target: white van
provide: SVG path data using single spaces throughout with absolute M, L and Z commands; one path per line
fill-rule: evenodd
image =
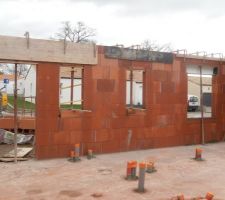
M 192 95 L 188 95 L 187 104 L 188 102 L 188 111 L 194 111 L 198 110 L 200 105 L 199 98 L 198 96 Z

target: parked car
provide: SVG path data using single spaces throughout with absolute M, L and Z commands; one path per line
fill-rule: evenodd
M 199 97 L 198 97 L 194 95 L 188 95 L 187 103 L 188 105 L 188 111 L 194 111 L 194 112 L 198 110 L 200 105 Z

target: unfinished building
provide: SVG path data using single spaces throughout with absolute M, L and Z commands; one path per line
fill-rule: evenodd
M 221 58 L 193 55 L 176 52 L 172 53 L 154 52 L 127 48 L 96 46 L 92 44 L 77 44 L 61 41 L 52 41 L 0 36 L 0 62 L 21 63 L 30 63 L 36 66 L 36 91 L 35 118 L 20 117 L 17 122 L 19 128 L 35 129 L 35 155 L 37 159 L 61 157 L 68 157 L 70 151 L 77 142 L 81 145 L 81 153 L 86 154 L 88 149 L 92 149 L 96 153 L 106 153 L 163 147 L 204 143 L 220 141 L 224 138 L 225 106 L 224 102 L 225 96 L 225 60 Z M 60 103 L 60 97 L 63 87 L 60 81 L 60 77 L 66 77 L 61 73 L 66 71 L 71 76 L 70 83 L 70 100 L 64 104 Z M 199 105 L 197 110 L 198 114 L 188 113 L 189 99 L 189 87 L 193 88 L 193 96 L 197 97 Z M 13 118 L 5 117 L 0 119 L 0 128 L 13 129 L 15 122 Z M 79 92 L 75 91 L 76 86 L 80 88 Z M 199 92 L 195 92 L 197 84 Z M 196 86 L 189 86 L 189 82 Z M 77 77 L 79 82 L 74 81 Z M 79 93 L 79 98 L 75 96 Z

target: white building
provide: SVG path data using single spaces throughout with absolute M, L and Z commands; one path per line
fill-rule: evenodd
M 24 96 L 26 97 L 26 101 L 28 101 L 34 103 L 35 103 L 36 91 L 36 67 L 35 65 L 31 65 L 28 69 L 27 73 L 24 79 Z
M 36 66 L 31 66 L 29 69 L 27 74 L 25 78 L 24 79 L 24 92 L 26 99 L 26 101 L 31 101 L 31 98 L 28 97 L 36 97 Z M 69 77 L 69 73 L 64 73 L 63 75 L 59 77 L 60 81 L 59 94 L 60 100 L 60 104 L 70 104 L 71 92 L 71 78 Z M 81 104 L 81 102 L 80 102 L 82 94 L 81 89 L 81 78 L 75 78 L 74 81 L 74 85 L 75 85 L 73 90 L 74 96 L 73 101 L 74 99 L 74 104 Z M 32 102 L 34 103 L 35 102 L 35 98 L 32 98 Z M 77 76 L 75 72 L 75 77 Z
M 133 81 L 133 105 L 137 105 L 135 106 L 141 105 L 139 106 L 143 105 L 143 83 L 139 82 Z M 130 81 L 127 81 L 126 84 L 126 104 L 129 105 L 130 103 Z
M 15 83 L 14 78 L 14 74 L 1 74 L 0 77 L 0 87 L 1 91 L 5 92 L 9 95 L 13 95 L 14 93 L 14 89 Z M 18 92 L 17 90 L 18 95 L 23 95 L 24 91 L 24 81 L 22 77 L 18 77 L 18 81 L 17 84 Z
M 70 104 L 71 92 L 71 79 L 69 78 L 61 77 L 60 82 L 60 104 Z M 82 94 L 81 79 L 75 78 L 74 81 L 73 95 L 73 99 L 74 103 L 72 104 L 81 104 Z

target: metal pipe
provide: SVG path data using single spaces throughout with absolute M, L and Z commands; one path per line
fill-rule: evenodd
M 30 104 L 31 118 L 33 113 L 32 110 L 32 104 Z M 31 103 L 33 103 L 33 97 L 31 95 Z
M 84 107 L 87 107 L 85 106 L 84 105 L 84 100 L 83 102 L 84 96 L 84 65 L 81 69 L 81 100 L 82 98 L 81 104 L 81 108 L 83 111 Z
M 71 103 L 71 107 L 73 104 L 73 95 L 74 81 L 74 67 L 72 67 L 71 76 L 71 99 L 70 97 Z
M 17 73 L 18 73 L 17 69 L 18 71 L 17 67 L 18 67 L 16 62 L 15 67 L 15 79 L 14 94 L 14 162 L 17 163 L 17 138 L 18 126 L 17 122 L 18 118 L 17 113 Z
M 138 192 L 144 192 L 145 190 L 144 186 L 145 180 L 145 175 L 146 165 L 143 161 L 142 163 L 139 163 L 139 172 L 138 187 Z
M 71 86 L 64 86 L 66 87 L 61 87 L 61 89 L 64 89 L 71 88 Z M 78 86 L 82 86 L 82 84 L 75 84 L 73 85 L 74 87 Z
M 82 100 L 77 100 L 73 101 L 73 103 L 80 102 L 84 101 Z M 72 102 L 70 101 L 66 102 L 62 102 L 61 104 L 67 104 Z
M 133 107 L 133 69 L 131 69 L 130 72 L 130 107 Z
M 22 114 L 23 118 L 25 115 L 25 97 L 23 95 L 23 103 Z
M 205 142 L 205 138 L 204 125 L 204 118 L 203 103 L 203 97 L 202 82 L 202 66 L 199 66 L 200 70 L 200 90 L 201 104 L 200 108 L 201 112 L 201 129 L 202 143 L 204 146 Z
M 145 99 L 146 93 L 146 84 L 147 86 L 146 82 L 147 84 L 146 77 L 146 72 L 144 71 L 142 71 L 142 108 L 146 108 L 146 99 L 145 101 L 146 97 Z
M 26 37 L 27 43 L 27 47 L 29 50 L 30 46 L 30 35 L 28 31 L 26 32 L 25 32 L 24 36 Z

